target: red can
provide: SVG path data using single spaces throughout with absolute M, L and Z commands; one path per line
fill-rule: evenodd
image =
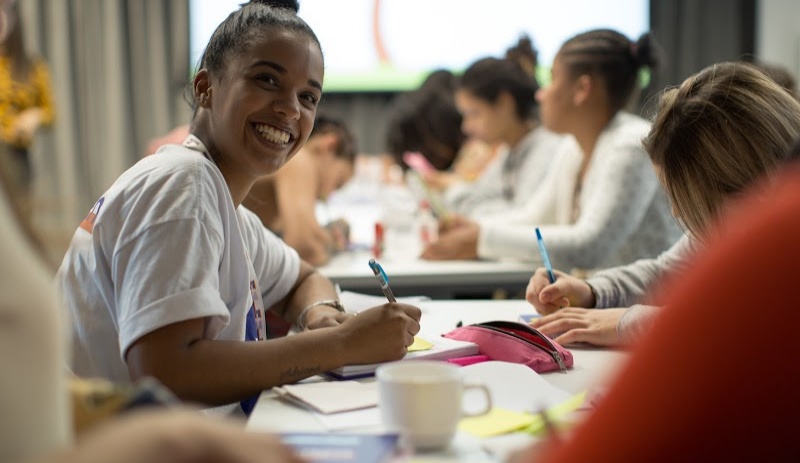
M 375 237 L 373 246 L 372 251 L 374 258 L 379 258 L 383 255 L 384 247 L 384 228 L 381 222 L 375 222 Z

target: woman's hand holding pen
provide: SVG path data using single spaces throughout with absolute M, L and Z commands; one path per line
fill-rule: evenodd
M 339 328 L 342 332 L 344 345 L 347 358 L 343 359 L 343 364 L 367 364 L 398 360 L 405 356 L 407 349 L 413 342 L 413 337 L 420 331 L 421 310 L 414 306 L 398 303 L 388 303 L 361 312 L 356 316 L 345 321 Z
M 556 279 L 555 283 L 551 283 L 546 269 L 542 267 L 537 269 L 531 278 L 526 290 L 526 299 L 536 308 L 537 312 L 543 315 L 551 314 L 564 306 L 592 308 L 596 305 L 595 298 L 590 286 L 583 280 L 555 270 Z

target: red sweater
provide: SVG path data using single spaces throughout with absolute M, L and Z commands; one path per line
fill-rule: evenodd
M 558 462 L 800 461 L 800 165 L 783 174 L 777 191 L 766 200 L 750 200 L 726 221 L 725 235 L 699 255 L 694 267 L 673 288 L 667 309 L 641 344 L 598 408 L 566 444 L 551 450 L 542 461 Z

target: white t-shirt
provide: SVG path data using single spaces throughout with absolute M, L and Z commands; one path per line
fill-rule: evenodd
M 206 317 L 205 339 L 244 341 L 247 311 L 271 306 L 287 295 L 299 276 L 300 261 L 297 253 L 263 227 L 258 217 L 241 207 L 234 209 L 229 190 L 217 166 L 204 156 L 202 144 L 191 135 L 183 145 L 165 145 L 155 155 L 144 158 L 123 174 L 97 202 L 76 232 L 58 273 L 58 278 L 73 323 L 72 342 L 73 370 L 79 375 L 104 377 L 118 383 L 131 383 L 124 357 L 127 349 L 139 338 L 172 323 Z M 254 301 L 252 295 L 261 293 L 261 300 Z

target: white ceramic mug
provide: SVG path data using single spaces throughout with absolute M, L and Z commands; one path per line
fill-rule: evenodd
M 488 413 L 492 407 L 491 395 L 487 387 L 481 384 L 465 384 L 458 366 L 444 362 L 434 361 L 412 360 L 381 365 L 376 371 L 379 390 L 379 406 L 384 423 L 390 430 L 398 432 L 403 440 L 416 448 L 423 449 L 441 448 L 449 444 L 455 434 L 458 422 L 463 416 L 476 416 Z M 477 389 L 482 391 L 485 398 L 485 406 L 481 410 L 467 412 L 463 411 L 462 396 L 467 389 Z

